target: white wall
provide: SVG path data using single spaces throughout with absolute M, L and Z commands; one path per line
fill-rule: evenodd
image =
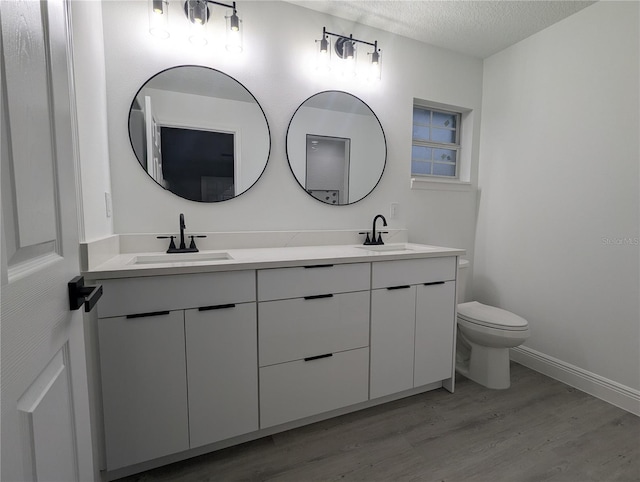
M 472 109 L 479 114 L 481 101 L 482 67 L 481 61 L 282 2 L 243 2 L 238 5 L 244 28 L 244 53 L 239 57 L 232 57 L 219 44 L 223 43 L 221 23 L 215 24 L 220 43 L 199 49 L 190 45 L 182 28 L 186 23 L 179 2 L 171 2 L 172 37 L 164 42 L 149 35 L 146 1 L 103 1 L 110 159 L 114 204 L 115 233 L 164 233 L 177 230 L 179 213 L 184 212 L 189 231 L 301 230 L 369 228 L 375 213 L 385 213 L 392 227 L 408 228 L 411 241 L 445 244 L 472 250 L 475 218 L 475 192 L 410 191 L 410 170 L 412 103 L 414 97 Z M 128 138 L 127 123 L 129 107 L 137 90 L 149 77 L 166 68 L 183 64 L 198 64 L 218 69 L 236 78 L 252 92 L 266 113 L 272 138 L 271 158 L 263 176 L 248 192 L 233 200 L 211 204 L 186 201 L 158 187 L 137 164 Z M 287 126 L 298 105 L 312 95 L 323 90 L 343 90 L 358 96 L 371 107 L 382 123 L 388 143 L 387 169 L 376 190 L 362 201 L 350 206 L 331 206 L 320 203 L 300 189 L 288 166 L 285 147 Z M 353 33 L 354 37 L 378 41 L 384 53 L 382 81 L 378 84 L 319 76 L 310 66 L 315 57 L 315 39 L 320 37 L 323 25 L 335 32 Z M 474 134 L 472 160 L 477 163 L 479 121 L 468 134 Z M 400 202 L 399 218 L 391 221 L 389 214 L 390 202 Z M 218 18 L 226 12 L 213 7 Z
M 476 299 L 514 311 L 529 320 L 532 334 L 525 346 L 581 370 L 634 389 L 640 389 L 639 237 L 639 43 L 637 2 L 600 2 L 485 60 L 479 179 L 480 195 L 473 286 Z
M 104 45 L 101 4 L 97 2 L 87 1 L 72 1 L 71 6 L 76 111 L 78 119 L 78 144 L 81 170 L 82 206 L 80 233 L 81 241 L 92 241 L 113 234 L 113 218 L 107 216 L 105 193 L 111 193 L 109 154 L 107 127 L 107 114 L 106 83 L 104 57 Z

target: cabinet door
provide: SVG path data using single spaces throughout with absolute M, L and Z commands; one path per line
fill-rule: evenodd
M 185 359 L 184 318 L 183 311 L 174 311 L 152 316 L 107 318 L 98 320 L 107 464 L 107 469 L 111 470 L 189 449 Z
M 450 378 L 453 374 L 453 347 L 455 324 L 455 281 L 449 281 L 445 283 L 417 285 L 415 348 L 415 362 L 414 383 L 416 387 Z
M 371 316 L 371 346 L 370 393 L 371 399 L 413 388 L 415 312 L 416 286 L 404 286 L 406 287 L 377 289 L 372 291 Z
M 187 310 L 185 314 L 189 412 L 190 444 L 192 448 L 258 430 L 258 379 L 256 303 L 246 303 L 201 311 L 197 309 Z

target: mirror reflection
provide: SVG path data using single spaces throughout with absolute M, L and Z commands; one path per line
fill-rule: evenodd
M 377 185 L 383 173 L 386 161 L 386 142 L 382 126 L 373 112 L 362 100 L 346 92 L 334 91 L 326 91 L 314 95 L 301 104 L 292 117 L 287 134 L 287 154 L 291 170 L 299 183 L 308 194 L 325 203 L 335 205 L 352 204 L 366 197 Z
M 231 77 L 217 70 L 200 66 L 179 66 L 162 71 L 151 78 L 142 86 L 133 100 L 129 115 L 129 132 L 132 147 L 139 163 L 149 176 L 164 188 L 186 199 L 202 202 L 217 202 L 234 198 L 253 186 L 265 169 L 270 150 L 270 135 L 265 115 L 255 98 L 244 86 Z

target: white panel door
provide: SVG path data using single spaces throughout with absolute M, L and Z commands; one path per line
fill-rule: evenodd
M 12 481 L 94 480 L 89 419 L 86 369 L 81 312 L 70 312 L 66 283 L 79 273 L 75 131 L 70 56 L 68 4 L 63 0 L 50 0 L 46 2 L 24 1 L 0 1 L 0 62 L 2 77 L 0 108 L 2 208 L 1 305 L 1 407 L 1 480 Z

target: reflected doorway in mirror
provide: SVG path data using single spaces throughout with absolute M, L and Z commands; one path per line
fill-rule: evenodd
M 344 204 L 348 202 L 350 158 L 350 139 L 307 134 L 306 173 L 305 190 L 318 199 L 331 204 Z

